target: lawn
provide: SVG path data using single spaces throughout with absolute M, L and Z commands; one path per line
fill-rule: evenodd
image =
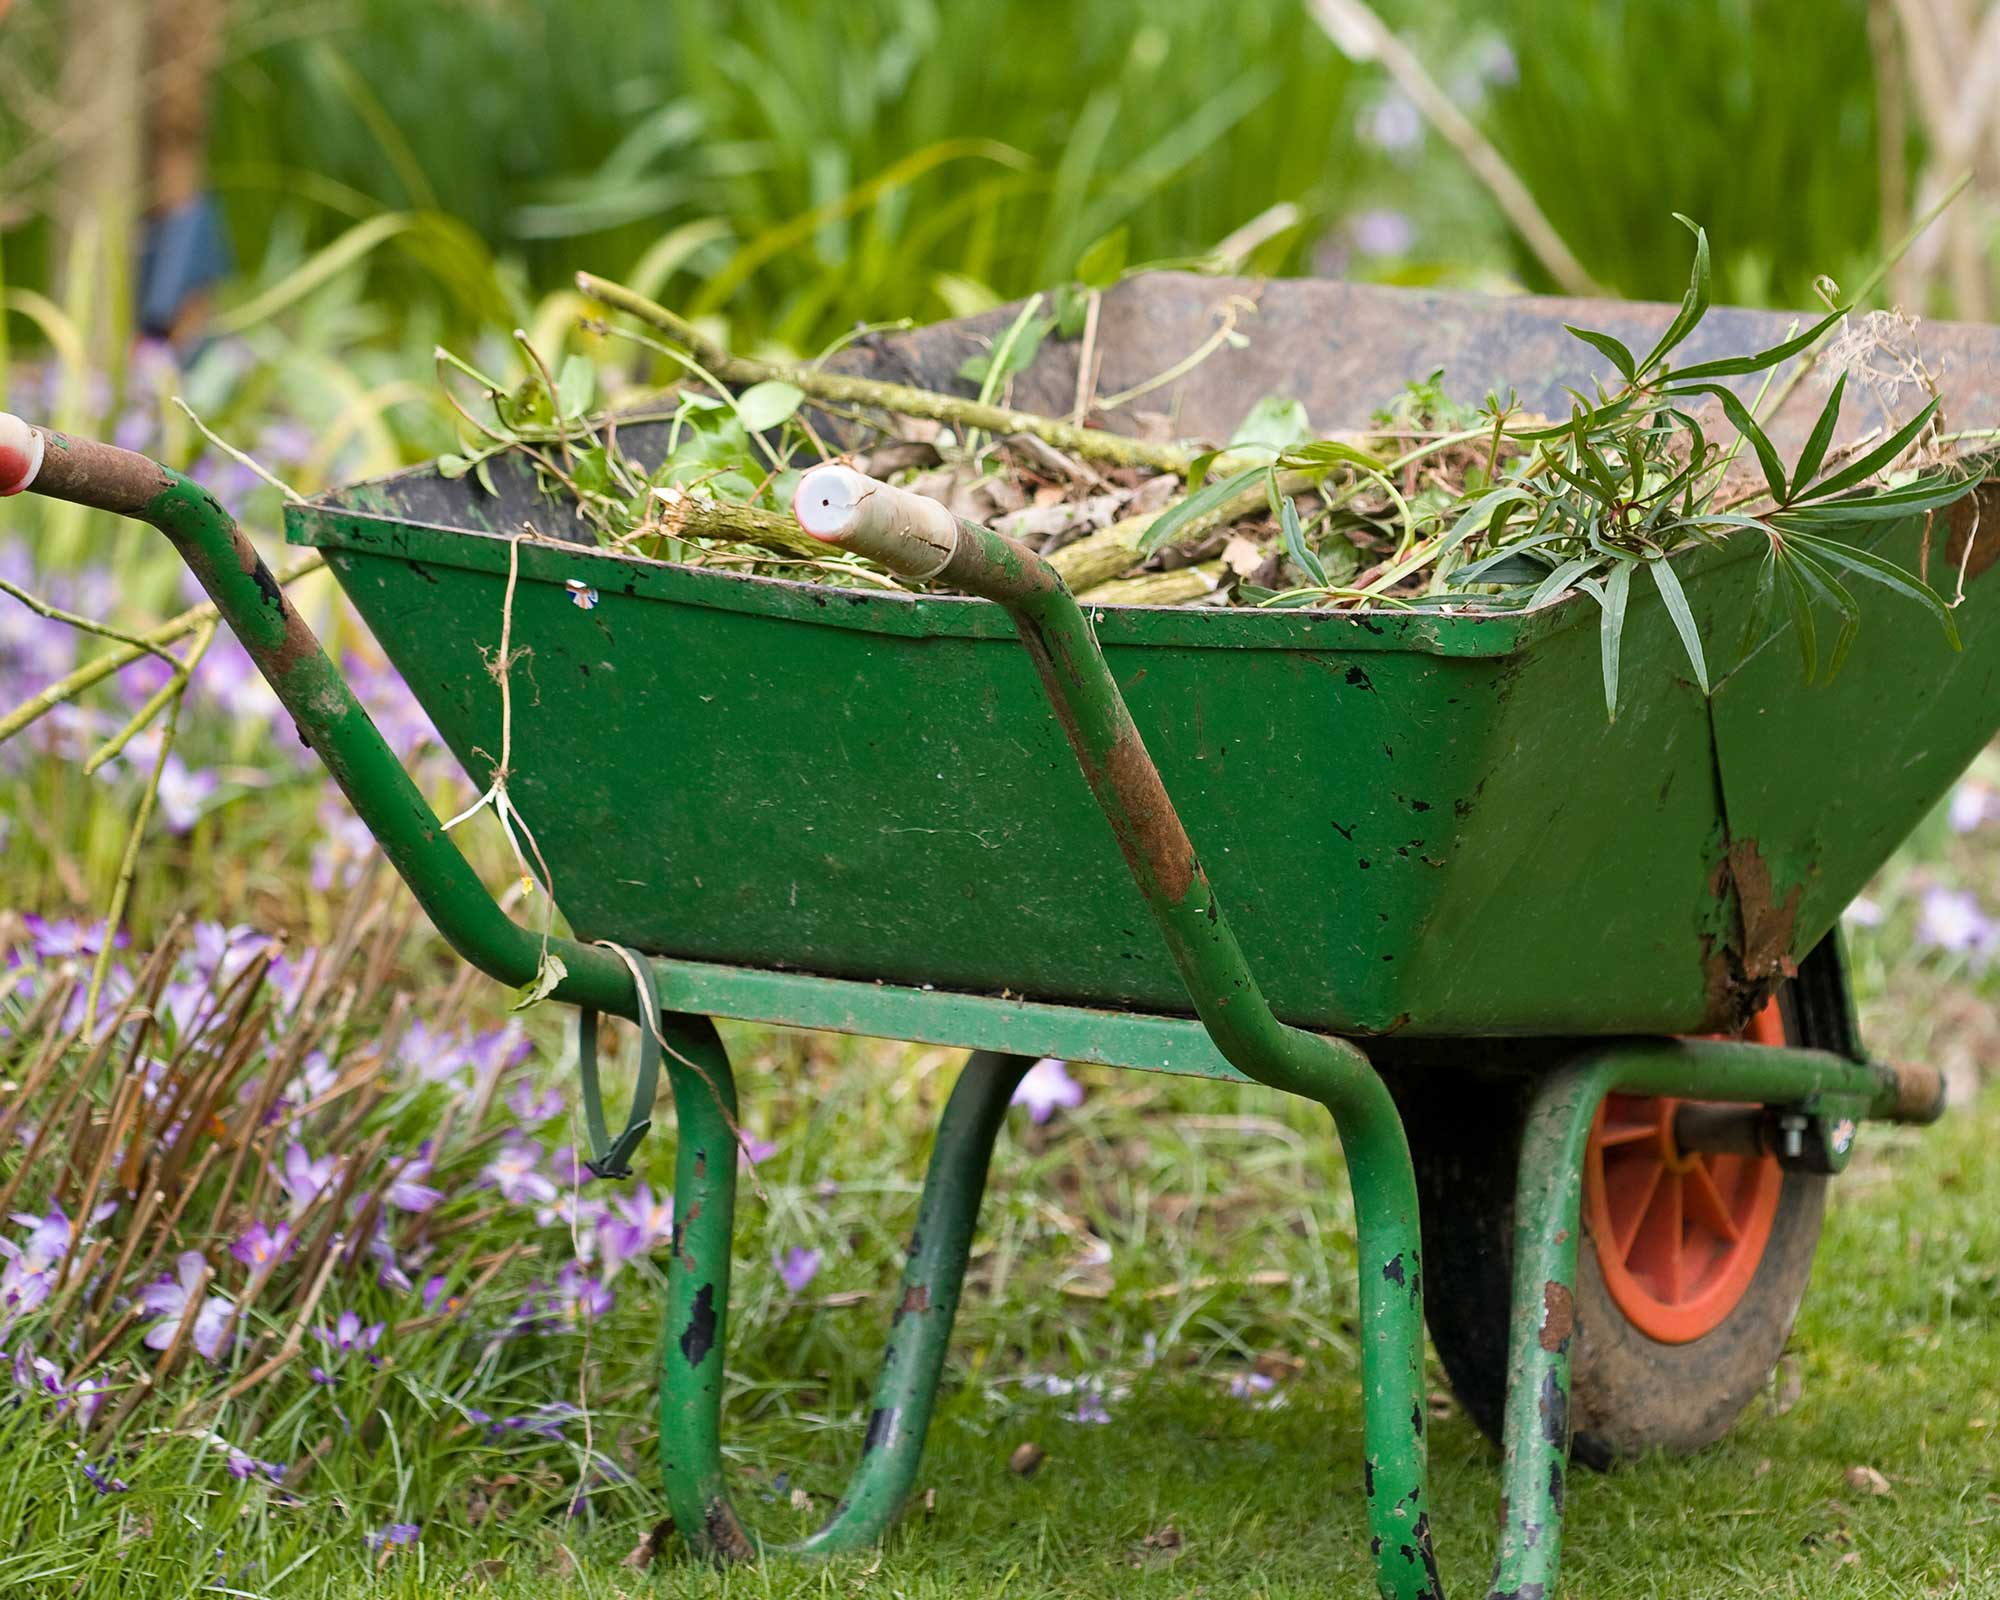
M 434 939 L 417 929 L 375 993 L 354 985 L 281 1100 L 267 1180 L 246 1180 L 236 1205 L 208 1187 L 169 1247 L 202 1250 L 246 1310 L 243 1331 L 207 1356 L 185 1347 L 155 1394 L 132 1387 L 159 1357 L 116 1330 L 101 1397 L 44 1362 L 77 1339 L 38 1317 L 9 1330 L 23 1401 L 0 1422 L 13 1471 L 0 1494 L 18 1538 L 0 1562 L 5 1593 L 78 1595 L 279 1594 L 1283 1594 L 1366 1593 L 1348 1215 L 1337 1153 L 1321 1113 L 1272 1093 L 1077 1067 L 1074 1106 L 1017 1107 L 1005 1133 L 916 1502 L 880 1555 L 719 1573 L 690 1561 L 672 1536 L 643 1570 L 627 1563 L 658 1517 L 650 1410 L 663 1241 L 641 1215 L 650 1194 L 561 1190 L 571 1112 L 541 1092 L 560 1046 L 525 1057 L 484 985 L 445 984 Z M 1873 1130 L 1835 1192 L 1815 1282 L 1772 1390 L 1714 1450 L 1572 1480 L 1566 1592 L 1582 1595 L 1989 1594 L 2000 1584 L 2000 1366 L 2000 1087 L 1986 1087 L 1932 1131 Z M 767 1534 L 800 1532 L 832 1503 L 853 1452 L 925 1135 L 955 1063 L 951 1052 L 732 1027 L 757 1175 L 744 1185 L 730 1410 L 738 1498 Z M 1940 883 L 1992 884 L 1998 829 L 1957 833 L 1940 816 L 1885 874 L 1854 935 L 1872 1033 L 1882 1048 L 1930 1047 L 1968 1090 L 1993 1029 L 1990 980 L 1936 944 Z M 413 1149 L 444 1120 L 425 1175 L 445 1197 L 387 1230 L 402 1277 L 349 1268 L 302 1319 L 303 1263 L 281 1264 L 258 1299 L 228 1251 L 253 1213 L 276 1222 L 315 1180 L 285 1156 L 360 1149 L 361 1192 L 413 1174 L 380 1152 Z M 1439 1554 L 1455 1592 L 1483 1583 L 1497 1501 L 1496 1454 L 1441 1392 L 1432 1433 Z M 401 896 L 361 882 L 347 921 L 402 928 Z M 256 1377 L 294 1319 L 312 1323 L 301 1354 Z M 651 1141 L 646 1174 L 664 1187 L 672 1131 Z M 309 1252 L 318 1215 L 310 1198 L 293 1227 Z M 1032 1476 L 1009 1467 L 1026 1443 L 1045 1453 Z

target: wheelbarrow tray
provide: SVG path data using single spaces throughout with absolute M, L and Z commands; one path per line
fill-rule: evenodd
M 1914 605 L 1870 587 L 1855 649 L 1833 682 L 1807 685 L 1789 626 L 1741 648 L 1760 549 L 1747 539 L 1683 559 L 1684 585 L 1708 646 L 1713 695 L 1703 697 L 1651 586 L 1633 589 L 1617 721 L 1605 719 L 1597 607 L 1579 596 L 1511 615 L 1103 608 L 1095 627 L 1139 727 L 1275 1010 L 1298 1025 L 1356 1035 L 1680 1032 L 1731 1027 L 1811 945 L 2000 724 L 2000 606 L 1975 575 L 1958 613 L 1962 652 Z M 496 656 L 511 553 L 516 558 L 510 790 L 574 932 L 674 958 L 1083 1005 L 1187 1013 L 1188 998 L 1003 612 L 980 601 L 853 591 L 667 564 L 509 535 L 579 533 L 523 472 L 500 464 L 499 496 L 421 468 L 289 509 L 289 537 L 323 550 L 340 583 L 475 784 L 484 788 L 502 743 Z M 1596 358 L 1560 331 L 1569 320 L 1644 339 L 1667 309 L 1160 276 L 1129 281 L 1105 298 L 1102 386 L 1139 381 L 1203 340 L 1228 295 L 1260 295 L 1247 349 L 1218 351 L 1160 399 L 1187 431 L 1222 437 L 1262 393 L 1296 394 L 1320 429 L 1358 427 L 1407 380 L 1442 364 L 1456 395 L 1512 383 L 1528 404 L 1559 408 L 1562 384 L 1588 381 Z M 1001 313 L 878 342 L 847 357 L 858 368 L 942 388 Z M 1981 328 L 1926 327 L 1958 428 L 1993 423 L 1997 336 Z M 1728 311 L 1712 315 L 1690 360 L 1781 338 L 1789 319 Z M 1063 411 L 1074 386 L 1074 349 L 1052 345 L 1020 383 L 1020 404 Z M 1856 539 L 1913 568 L 1926 558 L 1924 527 L 1914 522 L 1858 529 Z M 1929 534 L 1931 576 L 1948 588 L 1967 514 Z

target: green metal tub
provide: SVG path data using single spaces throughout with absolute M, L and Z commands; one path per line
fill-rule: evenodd
M 1738 659 L 1758 551 L 1746 539 L 1686 579 L 1715 675 L 1705 702 L 1656 597 L 1633 602 L 1620 719 L 1604 718 L 1595 606 L 1580 595 L 1516 616 L 1101 608 L 1092 619 L 1116 678 L 1278 1014 L 1299 1025 L 1352 1034 L 1685 1032 L 1734 1028 L 1807 950 L 2000 723 L 2000 601 L 1975 584 L 1960 612 L 1963 652 L 1903 601 L 1874 592 L 1849 666 L 1830 684 L 1808 687 L 1788 629 Z M 673 957 L 1103 1007 L 1186 1012 L 1189 1003 L 1006 618 L 981 601 L 850 592 L 532 544 L 521 547 L 514 641 L 531 649 L 530 692 L 514 699 L 512 794 L 546 856 L 557 901 L 578 934 Z M 574 533 L 562 508 L 514 476 L 499 503 L 427 469 L 339 492 L 288 514 L 291 539 L 316 546 L 468 772 L 483 785 L 501 734 L 498 688 L 483 664 L 497 644 L 511 539 L 523 527 Z M 1223 436 L 1259 392 L 1296 393 L 1320 428 L 1358 426 L 1408 378 L 1442 366 L 1455 393 L 1536 381 L 1525 401 L 1557 408 L 1594 357 L 1560 330 L 1576 306 L 1424 296 L 1312 282 L 1264 285 L 1249 350 L 1217 352 L 1161 402 L 1193 427 Z M 1120 289 L 1103 321 L 1107 386 L 1200 342 L 1235 282 L 1162 275 Z M 945 387 L 987 319 L 888 341 L 872 362 L 896 378 Z M 1295 330 L 1387 325 L 1401 337 L 1365 340 L 1365 363 L 1303 361 Z M 1071 352 L 1055 348 L 1026 379 L 1032 395 L 1072 393 Z M 1778 320 L 1719 312 L 1702 333 L 1730 350 Z M 1914 568 L 1922 531 L 1893 528 L 1880 548 Z M 1990 333 L 1949 329 L 1951 353 L 1991 353 Z M 601 603 L 579 610 L 570 583 L 595 589 Z

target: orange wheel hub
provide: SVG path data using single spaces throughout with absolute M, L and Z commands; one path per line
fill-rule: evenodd
M 1585 1151 L 1584 1216 L 1611 1300 L 1639 1331 L 1660 1343 L 1694 1342 L 1717 1327 L 1735 1307 L 1753 1280 L 1770 1237 L 1783 1185 L 1783 1172 L 1774 1156 L 1713 1155 L 1681 1151 L 1672 1132 L 1680 1099 L 1613 1094 L 1601 1105 Z M 1747 1037 L 1763 1044 L 1783 1044 L 1783 1023 L 1774 1000 L 1747 1030 Z

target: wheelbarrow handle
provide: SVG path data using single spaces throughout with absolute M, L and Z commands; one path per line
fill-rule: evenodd
M 437 929 L 462 956 L 500 982 L 525 987 L 541 973 L 546 951 L 567 969 L 552 998 L 634 1019 L 641 1013 L 633 976 L 609 949 L 531 932 L 501 911 L 307 625 L 231 515 L 202 485 L 134 451 L 33 426 L 0 412 L 0 495 L 32 492 L 148 522 L 167 535 L 293 718 L 304 743 L 316 752 Z

